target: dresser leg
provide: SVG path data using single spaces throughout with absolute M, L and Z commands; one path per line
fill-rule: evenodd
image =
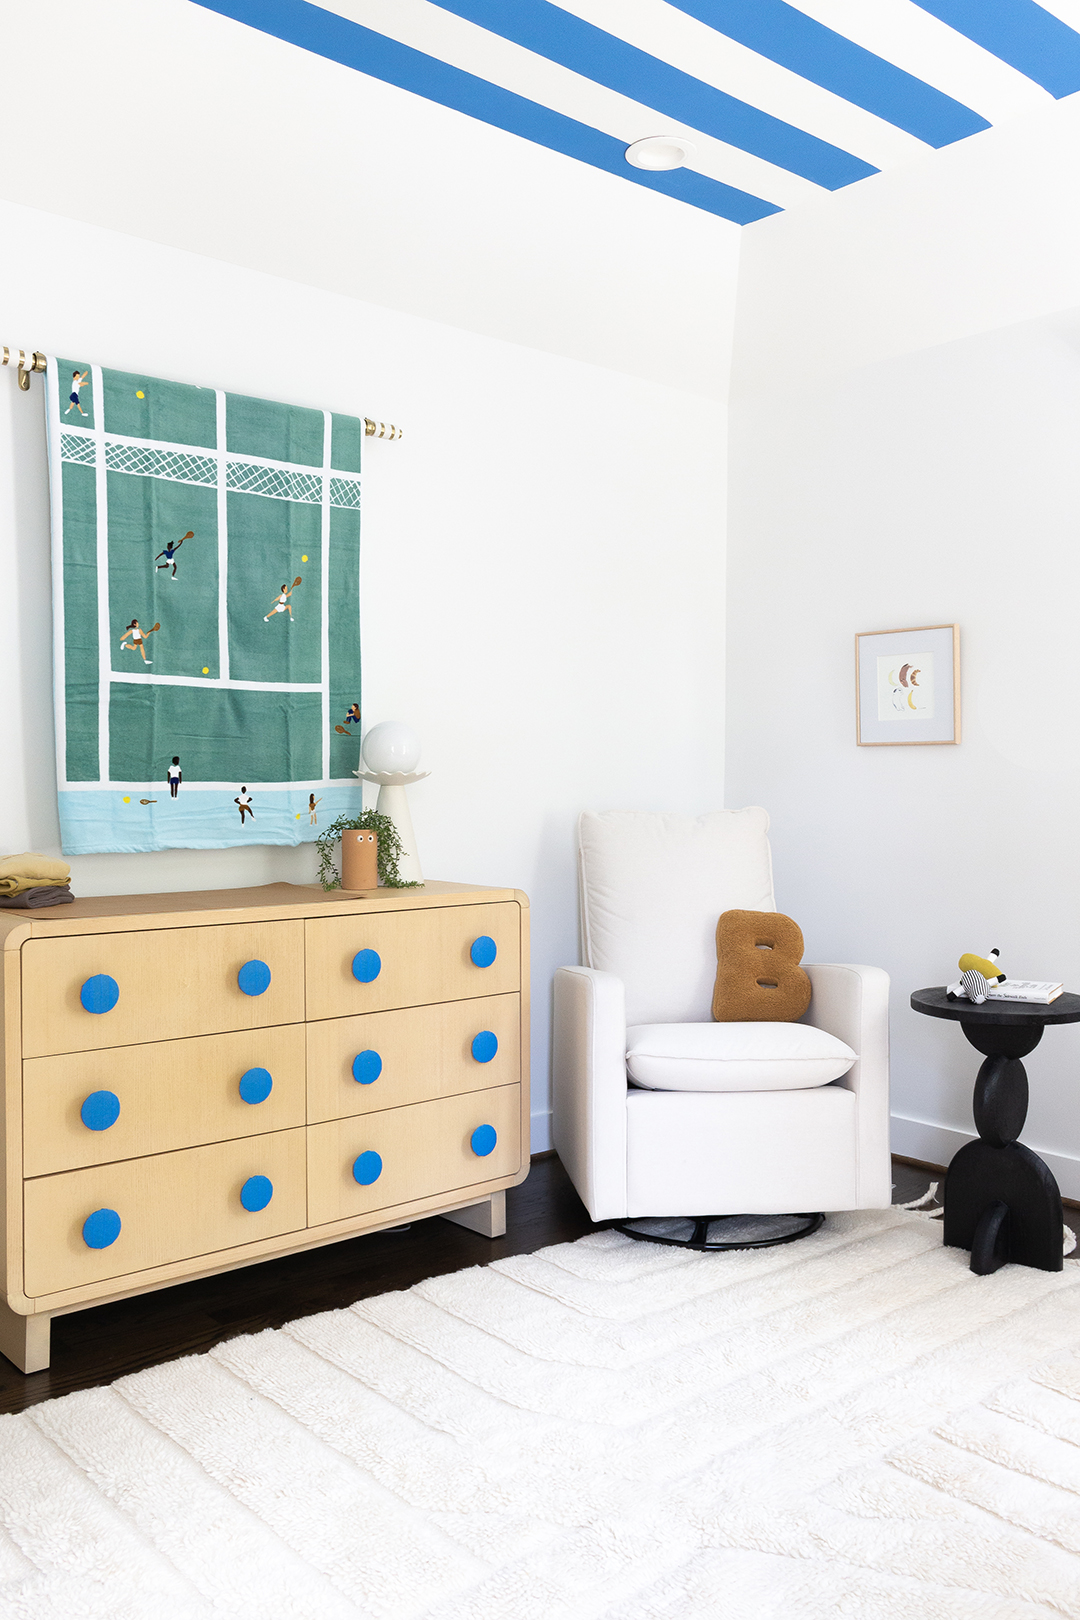
M 0 1352 L 22 1372 L 27 1374 L 47 1369 L 50 1359 L 50 1335 L 51 1319 L 49 1315 L 23 1316 L 12 1311 L 6 1303 L 0 1300 Z
M 503 1236 L 506 1231 L 505 1190 L 500 1190 L 477 1204 L 443 1214 L 442 1218 L 491 1238 Z

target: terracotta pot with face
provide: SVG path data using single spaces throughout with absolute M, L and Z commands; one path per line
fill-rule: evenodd
M 378 883 L 377 862 L 378 841 L 376 833 L 369 829 L 350 829 L 343 832 L 341 846 L 341 863 L 342 887 L 348 890 L 363 890 L 376 888 Z

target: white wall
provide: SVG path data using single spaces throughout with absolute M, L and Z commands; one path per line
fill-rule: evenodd
M 405 427 L 403 443 L 369 443 L 365 466 L 363 556 L 365 722 L 403 718 L 419 731 L 432 778 L 411 791 L 419 848 L 428 876 L 519 886 L 532 896 L 535 1148 L 547 1146 L 549 985 L 554 966 L 577 959 L 573 823 L 583 805 L 703 809 L 722 803 L 723 695 L 723 408 L 701 396 L 12 204 L 0 204 L 0 340 L 230 389 L 391 420 Z M 58 852 L 51 708 L 49 569 L 41 379 L 26 396 L 0 371 L 0 575 L 5 583 L 0 685 L 5 701 L 4 793 L 0 796 L 0 851 Z M 73 859 L 73 884 L 80 894 L 154 891 L 313 878 L 312 850 L 249 849 Z M 712 315 L 730 324 L 734 284 L 717 286 Z
M 747 232 L 737 325 L 731 444 L 728 803 L 762 802 L 772 812 L 778 905 L 803 924 L 810 958 L 881 963 L 893 976 L 894 1151 L 942 1163 L 972 1133 L 971 1087 L 980 1059 L 956 1027 L 914 1014 L 909 992 L 953 977 L 959 952 L 1000 946 L 1006 972 L 1080 985 L 1080 724 L 1075 683 L 1080 517 L 1080 240 L 1067 198 L 1077 172 L 1077 106 L 1062 103 L 1058 120 L 975 138 L 908 173 L 871 180 L 825 210 Z M 854 633 L 956 621 L 961 626 L 964 718 L 960 747 L 858 749 L 854 743 Z M 1080 1197 L 1080 1025 L 1051 1030 L 1028 1062 L 1032 1099 L 1025 1139 L 1045 1154 L 1068 1197 Z

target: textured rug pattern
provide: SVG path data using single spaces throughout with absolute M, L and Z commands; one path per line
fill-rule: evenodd
M 1011 1265 L 990 1278 L 973 1277 L 965 1253 L 942 1248 L 939 1223 L 889 1209 L 831 1218 L 819 1232 L 790 1247 L 707 1256 L 636 1242 L 612 1232 L 444 1277 L 253 1336 L 0 1420 L 0 1615 L 5 1620 L 420 1620 L 819 1620 L 1023 1620 L 1080 1613 L 1080 1261 L 1053 1275 Z

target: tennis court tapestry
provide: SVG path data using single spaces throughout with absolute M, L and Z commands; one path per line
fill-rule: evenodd
M 52 510 L 58 791 L 63 849 L 69 854 L 304 842 L 339 815 L 359 812 L 360 672 L 359 581 L 361 420 L 49 357 L 46 373 Z

